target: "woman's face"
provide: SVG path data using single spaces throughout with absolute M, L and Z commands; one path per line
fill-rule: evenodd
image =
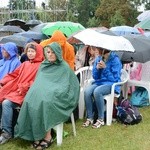
M 9 59 L 10 57 L 9 53 L 4 49 L 2 49 L 2 54 L 5 59 Z
M 57 58 L 56 57 L 55 53 L 51 50 L 52 49 L 48 47 L 46 51 L 46 56 L 48 61 L 53 62 L 55 62 Z
M 36 54 L 36 50 L 35 50 L 32 48 L 28 48 L 27 51 L 27 56 L 29 60 L 33 60 L 35 58 Z

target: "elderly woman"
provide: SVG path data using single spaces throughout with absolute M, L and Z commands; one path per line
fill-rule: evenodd
M 39 69 L 35 80 L 32 86 L 29 90 L 25 98 L 25 100 L 21 108 L 18 119 L 16 127 L 16 137 L 20 137 L 27 140 L 33 141 L 33 147 L 37 149 L 42 149 L 46 148 L 50 146 L 52 142 L 51 129 L 55 126 L 63 122 L 67 121 L 70 116 L 72 112 L 76 107 L 78 102 L 79 96 L 79 84 L 78 80 L 76 76 L 69 66 L 62 58 L 62 52 L 61 48 L 58 43 L 54 42 L 44 48 L 45 60 L 41 65 Z

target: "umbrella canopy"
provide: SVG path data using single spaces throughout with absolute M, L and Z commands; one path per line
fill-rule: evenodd
M 24 21 L 20 19 L 9 19 L 11 20 L 7 20 L 4 24 L 4 26 L 9 25 L 14 26 L 18 26 L 22 29 L 26 31 L 30 30 L 29 29 L 29 28 L 26 24 L 25 26 L 25 21 Z
M 148 18 L 144 20 L 135 25 L 136 28 L 138 28 L 138 27 L 146 30 L 150 30 L 150 18 Z
M 47 36 L 41 33 L 32 31 L 28 31 L 26 32 L 22 32 L 14 34 L 16 35 L 20 35 L 25 37 L 30 38 L 34 40 L 43 40 L 49 38 Z
M 138 21 L 142 21 L 146 19 L 150 18 L 150 10 L 147 10 L 138 15 L 138 18 L 137 16 Z
M 119 36 L 113 36 L 105 34 L 103 34 L 91 29 L 86 29 L 74 35 L 73 36 L 75 40 L 74 41 L 72 40 L 73 43 L 77 43 L 82 42 L 86 45 L 88 45 L 102 48 L 114 51 L 127 51 L 134 52 L 135 50 L 132 45 L 128 40 L 123 37 Z
M 114 27 L 111 27 L 110 30 L 115 33 L 115 34 L 120 36 L 124 35 L 133 34 L 141 34 L 141 33 L 137 28 L 128 26 L 118 26 Z
M 126 62 L 130 62 L 132 61 L 144 63 L 150 60 L 150 39 L 149 39 L 144 36 L 139 36 L 130 35 L 126 36 L 123 36 L 130 41 L 133 46 L 135 50 L 135 52 L 134 53 L 124 52 L 121 54 L 117 53 L 119 54 L 122 61 Z
M 8 32 L 17 33 L 25 31 L 24 30 L 17 26 L 5 25 L 7 26 L 4 26 L 0 28 L 0 32 Z
M 32 19 L 34 20 L 30 20 L 26 22 L 26 26 L 27 25 L 31 27 L 33 27 L 42 23 L 44 23 L 40 20 Z
M 45 26 L 42 30 L 42 32 L 46 35 L 51 36 L 55 30 L 60 30 L 62 32 L 68 37 L 72 34 L 78 31 L 85 29 L 80 23 L 76 23 L 68 21 L 57 21 L 59 22 L 54 22 L 54 23 L 49 25 L 49 24 Z
M 13 42 L 19 47 L 24 47 L 25 44 L 29 42 L 34 41 L 30 38 L 24 37 L 20 35 L 9 35 L 11 36 L 6 36 L 1 38 L 0 43 L 4 44 L 8 42 Z
M 38 25 L 37 25 L 29 30 L 32 30 L 30 31 L 38 32 L 42 33 L 42 28 L 46 26 L 48 24 L 49 24 L 49 22 L 47 23 L 42 23 Z

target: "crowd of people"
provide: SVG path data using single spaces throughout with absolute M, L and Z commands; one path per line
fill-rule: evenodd
M 67 39 L 63 33 L 57 29 L 50 38 L 39 43 L 33 42 L 27 43 L 24 49 L 24 61 L 20 61 L 18 54 L 18 49 L 15 43 L 9 42 L 0 46 L 0 127 L 1 131 L 0 140 L 0 144 L 4 144 L 14 137 L 19 137 L 26 140 L 32 141 L 32 147 L 36 149 L 42 149 L 47 148 L 52 144 L 53 140 L 51 132 L 52 128 L 62 122 L 67 121 L 73 111 L 77 106 L 80 92 L 80 88 L 78 79 L 74 72 L 76 70 L 86 66 L 93 66 L 92 74 L 94 81 L 85 89 L 84 94 L 87 116 L 87 120 L 81 125 L 84 127 L 92 126 L 94 128 L 99 128 L 104 125 L 104 107 L 105 105 L 103 97 L 105 95 L 111 93 L 111 87 L 113 83 L 120 81 L 122 64 L 118 56 L 114 52 L 90 46 L 85 46 L 75 53 L 73 46 L 67 42 Z M 20 109 L 19 115 L 15 126 L 13 129 L 13 110 L 19 107 Z M 121 91 L 120 86 L 116 86 L 115 91 L 118 95 Z M 97 119 L 94 123 L 94 115 L 97 111 Z

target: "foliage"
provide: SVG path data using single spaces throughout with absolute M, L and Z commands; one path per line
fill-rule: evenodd
M 64 124 L 64 130 L 68 132 L 68 136 L 63 139 L 63 144 L 59 147 L 56 146 L 56 141 L 52 144 L 48 150 L 96 150 L 143 150 L 149 150 L 150 141 L 149 138 L 150 120 L 150 115 L 149 117 L 150 111 L 150 107 L 143 107 L 139 109 L 143 117 L 143 121 L 140 123 L 136 125 L 126 126 L 122 124 L 115 122 L 110 126 L 106 126 L 106 125 L 99 129 L 92 129 L 91 127 L 85 128 L 82 127 L 83 120 L 77 120 L 76 123 L 77 136 L 75 137 L 73 136 L 72 131 L 72 126 L 70 123 L 66 124 Z M 0 145 L 0 149 L 5 150 L 32 150 L 32 148 L 30 148 L 31 142 L 19 139 L 14 139 L 3 145 Z
M 100 22 L 96 17 L 92 17 L 91 19 L 90 17 L 87 23 L 87 26 L 90 27 L 96 27 L 101 26 Z
M 125 25 L 126 20 L 125 20 L 121 14 L 121 13 L 118 9 L 118 12 L 117 10 L 115 14 L 112 18 L 111 16 L 111 20 L 110 27 L 117 26 Z
M 131 4 L 127 1 L 129 0 L 106 0 L 108 1 L 102 0 L 100 5 L 96 11 L 96 16 L 101 20 L 101 24 L 104 26 L 108 27 L 108 28 L 110 27 L 111 19 L 115 15 L 116 11 L 119 11 L 122 17 L 125 21 L 124 23 L 131 26 L 135 23 L 136 19 L 135 15 L 134 15 L 137 10 L 131 7 Z

